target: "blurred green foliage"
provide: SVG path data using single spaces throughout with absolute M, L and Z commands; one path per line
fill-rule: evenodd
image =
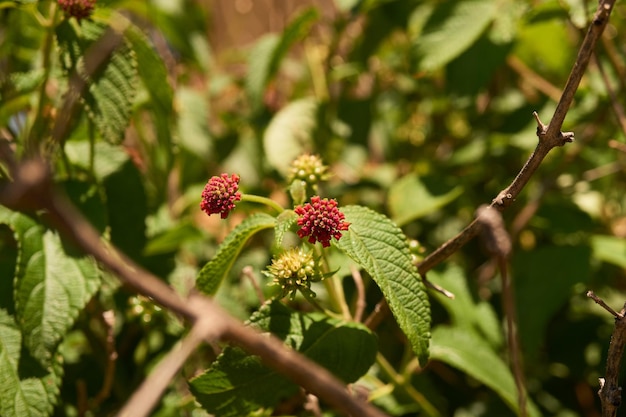
M 393 219 L 428 254 L 472 221 L 477 207 L 492 200 L 515 177 L 536 143 L 534 110 L 548 123 L 596 4 L 582 0 L 341 0 L 308 3 L 287 16 L 268 2 L 99 0 L 91 20 L 67 19 L 53 1 L 0 1 L 0 140 L 25 160 L 48 142 L 68 88 L 68 78 L 105 26 L 127 23 L 124 42 L 84 97 L 67 138 L 49 156 L 57 181 L 103 236 L 186 296 L 194 287 L 197 274 L 214 257 L 229 231 L 260 207 L 241 203 L 226 222 L 206 216 L 198 208 L 202 188 L 210 176 L 226 172 L 239 173 L 243 192 L 269 197 L 286 206 L 290 197 L 285 185 L 291 160 L 303 152 L 319 153 L 334 175 L 320 187 L 320 195 L 337 198 L 341 206 L 360 204 Z M 599 416 L 598 381 L 602 375 L 613 319 L 584 296 L 591 288 L 617 310 L 626 299 L 626 173 L 625 134 L 616 122 L 614 108 L 625 105 L 626 53 L 626 5 L 619 3 L 563 126 L 575 132 L 576 141 L 553 151 L 504 218 L 515 245 L 510 265 L 516 299 L 531 415 Z M 54 234 L 29 218 L 0 209 L 0 380 L 16 392 L 0 392 L 0 414 L 5 415 L 12 394 L 34 415 L 113 415 L 162 356 L 174 347 L 186 330 L 178 318 L 125 289 L 104 271 L 93 272 L 94 265 L 70 252 Z M 453 301 L 431 291 L 432 359 L 423 369 L 391 314 L 377 328 L 379 358 L 356 384 L 368 390 L 371 401 L 392 416 L 514 416 L 516 394 L 508 364 L 500 277 L 479 240 L 473 241 L 428 275 L 430 280 L 457 295 Z M 260 232 L 238 248 L 215 298 L 236 317 L 246 320 L 260 307 L 259 295 L 240 271 L 250 266 L 265 298 L 276 294 L 261 272 L 268 265 L 276 245 L 271 236 Z M 207 346 L 190 359 L 155 411 L 156 416 L 207 415 L 189 392 L 187 381 L 210 365 L 215 353 Z M 20 353 L 20 319 L 51 331 L 42 348 Z M 332 251 L 347 304 L 352 306 L 357 293 L 345 255 Z M 110 393 L 98 400 L 107 372 L 107 331 L 112 331 L 118 356 Z M 32 277 L 44 287 L 40 309 L 19 301 L 21 281 Z M 384 294 L 366 273 L 366 315 Z M 44 315 L 35 324 L 29 311 L 57 311 L 72 329 L 62 329 Z M 25 266 L 17 254 L 23 245 L 44 255 L 39 264 Z M 222 29 L 248 24 L 255 40 L 242 41 Z M 81 297 L 67 303 L 47 285 Z M 0 160 L 0 180 L 10 180 L 9 163 Z M 287 415 L 308 415 L 300 408 L 276 408 Z M 320 304 L 329 300 L 322 286 L 315 288 Z M 108 311 L 115 312 L 112 326 L 101 317 Z M 290 305 L 299 310 L 305 302 L 296 298 Z

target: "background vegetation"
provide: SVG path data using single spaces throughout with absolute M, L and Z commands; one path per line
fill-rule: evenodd
M 42 153 L 52 166 L 55 180 L 103 236 L 128 256 L 185 295 L 193 289 L 198 271 L 214 257 L 228 232 L 260 207 L 241 203 L 226 221 L 199 211 L 200 194 L 208 178 L 226 171 L 240 174 L 242 192 L 270 197 L 287 208 L 291 203 L 286 183 L 291 161 L 304 151 L 319 154 L 330 167 L 332 177 L 320 187 L 320 195 L 337 198 L 340 206 L 363 205 L 387 216 L 413 241 L 414 256 L 423 258 L 470 223 L 480 205 L 490 202 L 514 178 L 537 143 L 535 112 L 548 123 L 597 3 L 580 0 L 424 0 L 343 0 L 312 2 L 99 0 L 90 19 L 68 18 L 53 1 L 0 1 L 0 179 L 12 181 L 11 156 L 20 161 Z M 626 6 L 618 3 L 565 122 L 564 130 L 575 131 L 575 142 L 554 150 L 503 218 L 514 245 L 510 261 L 530 415 L 599 416 L 598 379 L 603 373 L 613 319 L 584 295 L 591 288 L 617 310 L 626 298 L 626 215 L 624 85 L 626 78 Z M 0 206 L 0 415 L 114 415 L 163 356 L 177 344 L 187 329 L 180 318 L 130 290 L 87 257 L 76 255 L 47 224 L 45 214 L 27 216 Z M 507 304 L 497 266 L 477 238 L 429 273 L 427 279 L 455 294 L 454 301 L 430 290 L 431 326 L 430 361 L 423 367 L 390 313 L 376 328 L 378 357 L 355 386 L 388 415 L 499 416 L 516 414 L 517 405 L 504 324 Z M 259 233 L 241 250 L 214 299 L 238 319 L 247 320 L 263 304 L 249 277 L 258 284 L 265 299 L 278 294 L 263 274 L 273 255 L 271 234 Z M 216 350 L 206 345 L 192 354 L 154 411 L 154 416 L 207 415 L 189 390 L 188 381 L 212 364 Z M 108 26 L 124 28 L 124 40 L 80 97 L 76 112 L 65 113 L 71 75 Z M 337 276 L 350 308 L 358 297 L 351 270 L 340 258 Z M 256 415 L 311 415 L 301 404 L 281 400 Z M 383 296 L 368 274 L 363 274 L 367 316 Z M 26 409 L 3 388 L 18 383 Z M 319 302 L 325 306 L 330 297 L 322 284 L 313 284 Z M 296 311 L 311 311 L 304 298 L 287 303 Z M 335 413 L 322 405 L 324 416 Z M 264 312 L 252 317 L 262 323 Z

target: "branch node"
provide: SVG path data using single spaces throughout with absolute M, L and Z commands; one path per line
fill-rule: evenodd
M 574 141 L 574 132 L 560 132 L 559 138 L 560 144 L 559 142 L 559 146 L 563 146 L 567 143 L 570 143 Z
M 537 125 L 537 135 L 538 135 L 540 139 L 545 135 L 548 126 L 543 123 L 540 118 L 537 112 L 535 110 L 532 114 L 536 121 Z

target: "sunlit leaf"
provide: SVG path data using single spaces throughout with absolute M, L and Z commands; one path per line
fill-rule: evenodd
M 276 225 L 276 218 L 263 213 L 257 213 L 247 218 L 233 230 L 232 230 L 221 244 L 213 259 L 206 264 L 200 271 L 197 278 L 196 285 L 199 290 L 206 294 L 214 295 L 222 282 L 229 272 L 237 257 L 250 237 L 260 231 L 265 229 L 272 228 Z
M 309 152 L 313 149 L 312 135 L 317 123 L 316 113 L 319 105 L 314 98 L 303 98 L 291 102 L 276 114 L 265 131 L 263 139 L 265 154 L 269 163 L 285 176 L 288 174 L 291 162 L 302 153 Z
M 389 191 L 388 200 L 388 205 L 393 219 L 395 223 L 401 226 L 435 211 L 449 203 L 458 197 L 462 192 L 462 188 L 459 186 L 444 191 L 439 189 L 435 191 L 429 189 L 424 181 L 417 174 L 411 173 L 394 182 Z
M 21 214 L 12 212 L 0 205 L 0 222 L 8 225 L 13 231 L 19 246 L 19 260 L 15 277 L 15 296 L 16 318 L 24 337 L 24 343 L 31 355 L 45 367 L 50 364 L 58 343 L 72 325 L 77 316 L 98 288 L 100 282 L 98 269 L 93 258 L 71 253 L 61 241 L 57 233 L 47 229 L 31 218 Z
M 361 206 L 346 206 L 341 209 L 350 225 L 349 229 L 340 240 L 332 242 L 370 274 L 383 293 L 397 322 L 409 340 L 421 364 L 425 364 L 428 359 L 428 348 L 430 336 L 430 305 L 420 276 L 412 263 L 405 236 L 399 228 L 383 215 Z
M 416 51 L 420 68 L 427 71 L 434 70 L 445 65 L 472 45 L 486 29 L 493 19 L 497 10 L 497 2 L 490 0 L 455 0 L 441 3 L 429 20 L 420 35 L 415 39 Z

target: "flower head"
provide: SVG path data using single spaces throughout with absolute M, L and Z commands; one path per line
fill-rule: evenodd
M 290 183 L 295 180 L 299 180 L 303 181 L 309 185 L 314 186 L 321 181 L 327 180 L 329 178 L 328 167 L 324 165 L 322 160 L 318 155 L 304 154 L 294 160 L 291 164 L 288 182 Z
M 303 251 L 301 248 L 293 248 L 283 253 L 272 260 L 272 264 L 263 273 L 267 276 L 273 279 L 272 285 L 279 285 L 282 289 L 281 298 L 289 294 L 292 300 L 298 290 L 302 291 L 305 295 L 316 296 L 310 289 L 311 282 L 319 281 L 322 277 L 315 274 L 315 262 L 311 253 Z
M 58 0 L 59 5 L 65 12 L 69 16 L 74 17 L 79 20 L 85 18 L 89 17 L 92 13 L 96 2 L 96 0 Z
M 345 217 L 343 213 L 338 210 L 336 200 L 332 199 L 322 199 L 318 196 L 314 196 L 309 203 L 295 208 L 295 213 L 299 215 L 297 222 L 301 228 L 297 233 L 302 238 L 308 236 L 309 243 L 321 242 L 323 247 L 330 247 L 330 241 L 333 236 L 337 240 L 342 237 L 341 231 L 348 230 L 350 223 L 344 221 Z
M 208 215 L 219 213 L 223 219 L 227 217 L 229 213 L 235 206 L 235 201 L 241 200 L 241 194 L 238 190 L 238 185 L 240 178 L 237 174 L 233 174 L 229 177 L 225 172 L 219 176 L 213 176 L 207 183 L 202 193 L 202 200 L 199 207 Z

